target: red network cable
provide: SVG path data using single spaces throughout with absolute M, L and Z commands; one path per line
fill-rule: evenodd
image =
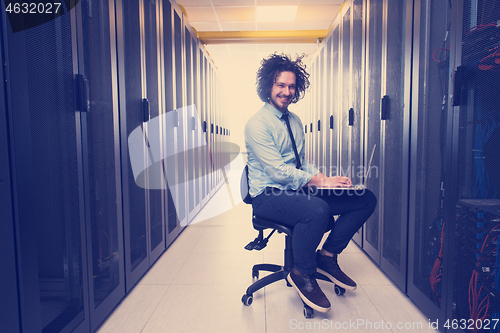
M 489 50 L 491 52 L 487 56 L 480 60 L 479 69 L 481 70 L 485 70 L 500 71 L 500 46 L 496 45 L 498 46 L 495 46 Z
M 448 51 L 446 52 L 450 53 L 450 50 L 447 48 L 441 47 L 437 49 L 433 52 L 432 56 L 433 60 L 435 60 L 437 62 L 441 62 L 441 60 L 436 59 L 435 55 L 437 51 L 441 50 Z
M 475 32 L 483 30 L 489 27 L 495 27 L 498 25 L 494 23 L 490 23 L 488 24 L 483 24 L 477 25 L 473 27 L 472 27 L 467 31 L 466 35 L 468 35 Z
M 479 274 L 479 270 L 481 266 L 481 262 L 488 258 L 487 253 L 484 253 L 484 251 L 492 232 L 498 227 L 500 227 L 500 224 L 498 224 L 492 228 L 486 237 L 481 248 L 479 256 L 476 262 L 476 269 L 473 271 L 471 279 L 469 283 L 469 304 L 470 318 L 475 322 L 478 318 L 482 321 L 487 318 L 490 302 L 489 295 L 485 296 L 479 303 L 479 298 L 483 289 L 483 285 L 478 290 L 477 286 Z M 491 239 L 492 243 L 498 240 L 498 236 Z M 477 327 L 472 331 L 477 333 Z
M 441 229 L 441 239 L 440 250 L 437 259 L 436 259 L 431 272 L 430 277 L 430 282 L 431 288 L 434 293 L 438 299 L 438 300 L 441 304 L 441 300 L 438 288 L 438 285 L 441 280 L 442 272 L 442 263 L 443 253 L 444 231 L 444 222 L 443 225 Z

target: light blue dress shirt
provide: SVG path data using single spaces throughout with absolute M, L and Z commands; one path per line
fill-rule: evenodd
M 255 197 L 262 193 L 266 187 L 274 187 L 283 190 L 287 189 L 296 190 L 307 184 L 311 180 L 312 176 L 318 174 L 319 170 L 305 159 L 305 140 L 302 122 L 296 114 L 288 111 L 290 124 L 302 165 L 301 169 L 297 169 L 295 162 L 296 158 L 290 136 L 285 122 L 282 118 L 283 113 L 267 102 L 245 125 L 245 143 L 248 157 L 250 196 Z

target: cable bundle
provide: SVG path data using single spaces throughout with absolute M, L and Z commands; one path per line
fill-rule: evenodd
M 499 112 L 496 111 L 490 112 L 483 117 L 482 113 L 483 113 L 481 100 L 481 89 L 477 89 L 477 96 L 478 94 L 476 110 L 477 123 L 475 133 L 474 165 L 475 179 L 473 197 L 475 198 L 482 199 L 497 198 L 497 188 L 486 171 L 485 164 L 484 147 L 489 138 L 491 137 L 500 126 L 499 116 Z
M 470 319 L 482 322 L 487 318 L 491 316 L 490 311 L 490 306 L 494 300 L 494 304 L 498 304 L 498 280 L 500 272 L 498 268 L 498 250 L 499 242 L 500 224 L 496 224 L 489 232 L 485 238 L 479 253 L 478 258 L 469 283 L 469 307 Z M 493 272 L 490 265 L 494 262 L 495 264 Z M 474 328 L 471 332 L 477 332 L 479 328 Z M 498 309 L 494 309 L 497 315 Z M 496 232 L 496 236 L 492 235 Z

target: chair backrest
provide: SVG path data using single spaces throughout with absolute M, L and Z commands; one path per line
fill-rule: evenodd
M 249 204 L 251 204 L 252 200 L 252 199 L 249 193 L 248 171 L 248 167 L 246 164 L 243 170 L 242 175 L 240 181 L 240 189 L 241 197 L 244 203 Z

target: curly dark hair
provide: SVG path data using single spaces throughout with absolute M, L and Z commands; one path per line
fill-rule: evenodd
M 261 61 L 261 66 L 257 73 L 256 82 L 258 97 L 264 102 L 268 101 L 270 97 L 272 87 L 277 77 L 281 72 L 288 71 L 293 72 L 296 77 L 296 86 L 295 95 L 290 103 L 295 103 L 304 97 L 304 93 L 308 89 L 310 84 L 309 79 L 309 75 L 305 69 L 306 67 L 302 60 L 306 55 L 298 56 L 296 60 L 292 61 L 288 55 L 274 53 L 267 58 Z

